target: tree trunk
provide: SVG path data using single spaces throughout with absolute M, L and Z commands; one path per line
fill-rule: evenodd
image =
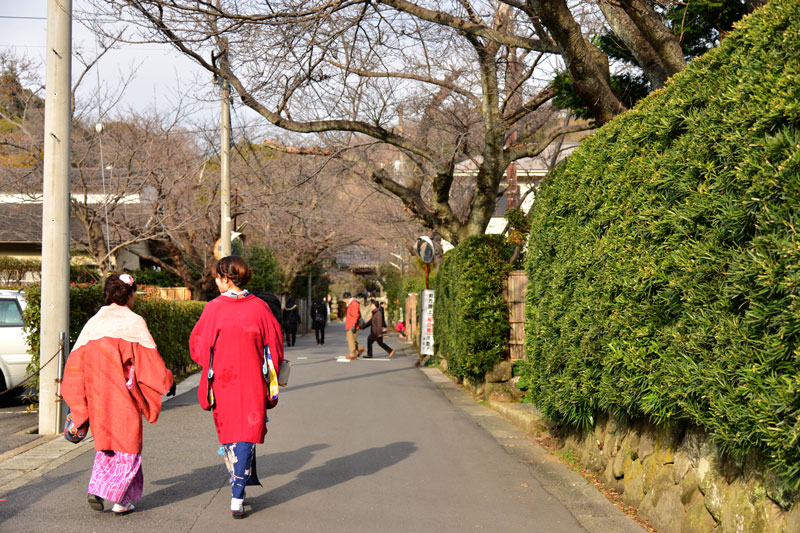
M 538 15 L 542 23 L 550 33 L 557 44 L 571 76 L 576 91 L 590 110 L 598 124 L 604 124 L 627 109 L 611 89 L 607 56 L 585 39 L 580 26 L 573 17 L 565 0 L 528 0 L 528 4 Z
M 681 71 L 685 68 L 686 64 L 682 48 L 677 38 L 665 25 L 661 19 L 648 3 L 643 0 L 620 0 L 621 6 L 652 46 L 662 61 L 669 76 Z
M 607 1 L 600 1 L 599 7 L 614 33 L 624 44 L 633 55 L 639 65 L 643 70 L 650 83 L 654 89 L 663 87 L 669 75 L 661 59 L 653 47 L 644 36 L 633 21 L 622 8 Z

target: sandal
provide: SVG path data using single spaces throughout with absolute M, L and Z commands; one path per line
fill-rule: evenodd
M 103 498 L 93 494 L 88 494 L 88 498 L 87 498 L 89 506 L 94 510 L 100 512 L 104 511 L 104 502 Z
M 133 504 L 129 503 L 124 506 L 115 503 L 112 510 L 117 516 L 125 515 L 131 513 L 135 508 Z

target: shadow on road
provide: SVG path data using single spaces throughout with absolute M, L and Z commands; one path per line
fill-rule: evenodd
M 290 385 L 286 387 L 286 391 L 292 391 L 333 383 L 337 383 L 355 379 L 361 379 L 373 377 L 379 375 L 392 373 L 409 371 L 414 369 L 414 367 L 402 367 L 404 368 L 399 368 L 350 376 L 348 377 L 338 377 L 327 380 L 325 380 L 294 386 Z
M 142 507 L 154 508 L 173 504 L 182 500 L 189 499 L 207 492 L 213 488 L 228 484 L 228 473 L 220 455 L 219 464 L 195 469 L 190 472 L 169 478 L 152 481 L 153 485 L 166 487 L 151 493 L 145 492 L 142 499 Z M 285 475 L 300 469 L 311 460 L 315 452 L 328 448 L 329 444 L 314 444 L 292 451 L 275 453 L 264 456 L 257 456 L 257 463 L 259 467 L 259 477 L 263 480 L 273 475 Z
M 383 447 L 371 448 L 346 456 L 327 461 L 324 465 L 300 472 L 295 479 L 264 494 L 248 500 L 254 512 L 266 509 L 319 490 L 324 490 L 358 477 L 371 475 L 383 469 L 394 465 L 406 459 L 418 449 L 414 443 L 402 441 L 389 444 Z

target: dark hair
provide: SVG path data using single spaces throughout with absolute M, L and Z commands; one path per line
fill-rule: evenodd
M 229 256 L 223 258 L 216 262 L 212 270 L 216 277 L 225 278 L 229 279 L 236 287 L 243 288 L 250 280 L 252 276 L 252 271 L 245 261 L 245 260 L 238 256 Z
M 343 299 L 351 298 L 352 296 L 351 292 L 348 291 L 343 293 Z
M 373 299 L 374 300 L 370 300 L 370 304 L 375 306 L 376 308 L 380 308 L 380 305 L 378 301 Z
M 135 281 L 131 275 L 122 273 L 124 274 L 109 274 L 106 279 L 104 287 L 105 305 L 109 305 L 115 303 L 122 306 L 126 305 L 131 295 L 135 293 L 137 286 Z M 128 283 L 119 278 L 121 276 L 127 276 L 126 281 L 131 281 Z

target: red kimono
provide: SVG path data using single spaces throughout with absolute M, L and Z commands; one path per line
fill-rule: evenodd
M 251 294 L 242 298 L 220 296 L 208 303 L 190 336 L 190 350 L 192 359 L 203 367 L 198 396 L 201 406 L 208 408 L 208 372 L 210 349 L 214 347 L 213 368 L 214 372 L 213 389 L 216 406 L 213 410 L 213 416 L 220 444 L 228 444 L 238 442 L 263 443 L 266 433 L 266 406 L 267 388 L 262 373 L 264 344 L 269 344 L 273 363 L 277 372 L 283 357 L 282 333 L 278 322 L 264 301 Z
M 77 340 L 65 366 L 61 394 L 71 410 L 74 424 L 78 426 L 89 420 L 96 450 L 111 450 L 129 453 L 142 453 L 142 414 L 151 423 L 155 423 L 161 411 L 162 395 L 168 392 L 173 382 L 172 373 L 166 368 L 143 318 L 124 306 L 113 304 L 104 307 L 88 321 Z

